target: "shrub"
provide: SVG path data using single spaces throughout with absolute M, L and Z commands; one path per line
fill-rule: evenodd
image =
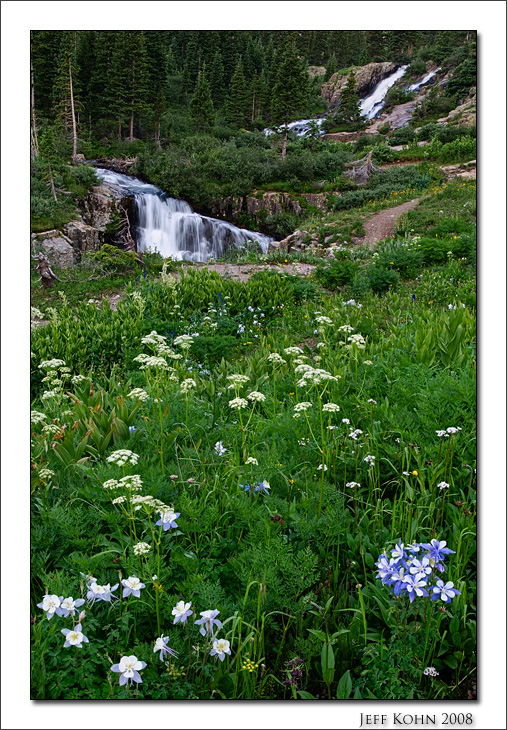
M 391 146 L 398 145 L 407 144 L 415 140 L 416 135 L 414 130 L 407 126 L 396 130 L 390 135 L 389 139 L 389 143 Z
M 429 141 L 436 136 L 436 135 L 441 127 L 442 126 L 432 122 L 425 125 L 421 128 L 417 134 L 417 141 Z
M 105 243 L 99 251 L 89 254 L 90 259 L 99 263 L 106 269 L 117 271 L 127 271 L 135 269 L 139 264 L 137 260 L 137 253 L 130 251 L 124 251 L 116 247 Z
M 315 271 L 315 277 L 325 288 L 333 290 L 351 282 L 358 269 L 358 264 L 350 260 L 337 260 L 324 267 L 320 266 Z
M 389 270 L 396 270 L 406 278 L 412 278 L 423 262 L 423 257 L 422 253 L 417 247 L 409 245 L 403 242 L 393 242 L 380 250 L 377 259 L 377 265 Z
M 375 265 L 369 269 L 368 276 L 371 290 L 378 295 L 386 292 L 390 289 L 394 289 L 399 281 L 399 274 L 394 270 L 385 268 L 382 266 Z

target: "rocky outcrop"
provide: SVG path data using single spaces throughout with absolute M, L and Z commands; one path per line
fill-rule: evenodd
M 361 67 L 352 67 L 354 72 L 359 96 L 364 97 L 371 93 L 377 84 L 389 75 L 395 71 L 398 65 L 393 62 L 383 62 L 381 63 L 371 63 Z M 337 73 L 332 75 L 329 81 L 323 84 L 321 94 L 329 103 L 331 107 L 336 106 L 340 98 L 341 89 L 346 84 L 349 74 L 341 75 Z
M 261 226 L 269 216 L 290 213 L 299 216 L 305 216 L 308 207 L 312 207 L 322 211 L 327 211 L 328 193 L 308 193 L 294 194 L 268 191 L 261 194 L 241 197 L 227 197 L 214 204 L 209 212 L 211 216 L 227 220 L 237 225 L 242 223 L 241 214 L 250 216 Z
M 438 123 L 443 124 L 456 124 L 468 126 L 472 126 L 476 125 L 476 113 L 477 103 L 475 86 L 464 103 L 458 106 L 445 117 L 438 119 Z
M 98 251 L 102 245 L 102 243 L 99 230 L 81 221 L 77 220 L 69 223 L 65 225 L 63 230 L 66 237 L 71 243 L 79 259 L 80 259 L 83 252 Z
M 51 266 L 61 268 L 70 268 L 75 264 L 77 259 L 75 250 L 68 238 L 59 231 L 55 229 L 37 234 L 31 234 L 32 249 L 34 254 L 43 253 L 48 260 Z
M 318 66 L 310 65 L 307 69 L 310 78 L 314 78 L 318 76 L 321 76 L 326 74 L 326 70 L 325 66 Z
M 329 141 L 342 142 L 353 142 L 357 140 L 359 136 L 359 132 L 338 132 L 334 133 L 327 133 L 322 135 L 322 139 Z

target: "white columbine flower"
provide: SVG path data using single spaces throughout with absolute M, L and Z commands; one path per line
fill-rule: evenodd
M 225 654 L 231 654 L 230 645 L 229 641 L 225 639 L 215 639 L 213 642 L 213 647 L 210 653 L 210 656 L 218 656 L 219 660 L 223 662 L 225 658 Z
M 85 599 L 78 599 L 74 601 L 72 596 L 63 600 L 60 607 L 61 613 L 62 616 L 67 617 L 70 615 L 74 616 L 75 609 L 79 607 L 85 603 Z
M 57 595 L 53 594 L 46 594 L 43 598 L 42 603 L 36 605 L 44 611 L 45 611 L 49 621 L 55 613 L 60 616 L 62 613 L 60 606 L 63 599 L 63 596 L 58 597 Z
M 61 632 L 65 635 L 66 639 L 64 644 L 64 648 L 67 648 L 71 646 L 75 646 L 82 649 L 82 642 L 89 643 L 87 638 L 82 632 L 82 627 L 80 622 L 72 630 L 68 629 L 62 629 Z

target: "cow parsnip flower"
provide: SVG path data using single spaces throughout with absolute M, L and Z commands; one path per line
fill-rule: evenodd
M 136 543 L 133 547 L 133 551 L 136 556 L 144 555 L 149 553 L 151 547 L 148 543 L 144 542 L 138 542 L 140 543 Z M 121 583 L 125 585 L 123 581 Z
M 110 463 L 114 463 L 119 466 L 123 466 L 127 463 L 134 465 L 138 463 L 139 456 L 130 450 L 125 449 L 121 449 L 114 452 L 107 457 L 106 461 Z
M 245 398 L 238 397 L 229 401 L 229 404 L 230 408 L 238 410 L 246 408 L 248 406 L 248 402 Z

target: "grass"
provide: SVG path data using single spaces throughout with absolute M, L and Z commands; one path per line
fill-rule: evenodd
M 32 697 L 42 699 L 182 699 L 215 697 L 229 699 L 349 698 L 370 699 L 465 699 L 475 671 L 475 500 L 475 272 L 472 261 L 452 255 L 436 266 L 420 257 L 438 254 L 439 248 L 420 248 L 436 228 L 447 246 L 456 246 L 473 233 L 475 188 L 470 182 L 438 185 L 398 223 L 399 235 L 373 251 L 359 246 L 344 254 L 359 266 L 353 281 L 337 293 L 328 292 L 312 277 L 299 278 L 267 270 L 241 284 L 192 266 L 179 282 L 163 273 L 155 260 L 143 270 L 122 270 L 90 283 L 87 267 L 71 271 L 73 280 L 44 295 L 33 285 L 32 302 L 50 322 L 32 332 L 32 410 L 36 412 L 32 429 Z M 411 603 L 405 590 L 399 597 L 377 577 L 379 556 L 400 541 L 405 544 L 444 540 L 453 552 L 445 557 L 443 578 L 460 591 L 446 604 L 420 595 Z M 119 598 L 87 604 L 81 630 L 90 642 L 64 648 L 60 629 L 76 624 L 79 615 L 48 618 L 37 605 L 45 594 L 86 598 L 91 592 L 89 574 Z M 403 200 L 412 192 L 399 191 L 390 199 L 314 219 L 315 231 L 350 231 L 370 213 Z M 111 666 L 130 654 L 146 663 L 140 684 L 120 686 Z M 400 273 L 398 284 L 379 296 L 371 292 L 367 277 L 380 260 Z M 214 639 L 199 632 L 194 620 L 210 609 L 218 612 L 223 662 L 213 653 Z M 114 313 L 106 302 L 81 303 L 111 291 L 124 293 Z M 135 575 L 144 583 L 139 596 L 123 596 L 122 582 Z M 152 646 L 160 635 L 177 654 L 162 662 Z M 173 623 L 177 602 L 191 603 L 188 623 Z M 122 448 L 138 456 L 121 466 L 107 458 Z M 280 251 L 263 258 L 249 250 L 246 262 L 280 262 Z M 317 263 L 308 253 L 283 255 L 283 261 Z M 295 364 L 298 357 L 297 346 L 304 363 L 321 371 L 320 377 Z M 141 491 L 129 490 L 129 476 L 138 474 Z M 148 553 L 138 555 L 137 543 L 148 543 Z M 425 667 L 434 667 L 438 678 L 424 675 Z M 440 436 L 436 432 L 451 427 L 462 429 Z

